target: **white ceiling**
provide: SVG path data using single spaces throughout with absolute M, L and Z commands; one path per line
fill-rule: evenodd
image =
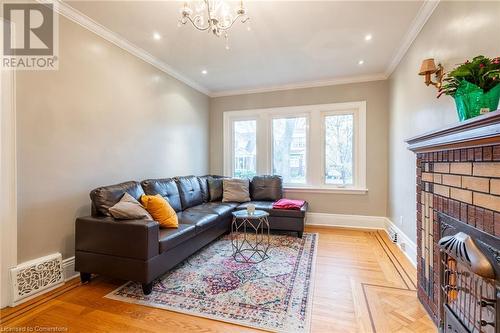
M 174 72 L 176 77 L 212 95 L 218 95 L 287 87 L 323 85 L 332 83 L 364 81 L 385 78 L 397 63 L 432 11 L 428 3 L 421 1 L 244 1 L 250 20 L 251 31 L 238 21 L 230 31 L 230 50 L 225 50 L 225 40 L 204 32 L 198 31 L 189 25 L 178 27 L 179 10 L 184 2 L 174 1 L 72 1 L 67 4 L 117 35 L 153 56 L 155 62 Z M 155 31 L 163 37 L 159 41 L 152 38 Z M 364 41 L 367 34 L 374 36 L 371 41 Z M 358 60 L 364 60 L 364 65 L 358 65 Z M 207 74 L 203 75 L 201 70 L 206 70 Z

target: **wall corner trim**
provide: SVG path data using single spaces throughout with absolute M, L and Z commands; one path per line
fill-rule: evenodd
M 0 205 L 0 255 L 1 259 L 0 280 L 0 309 L 9 305 L 13 302 L 12 286 L 10 278 L 10 269 L 17 266 L 18 242 L 17 171 L 17 163 L 16 158 L 17 154 L 16 131 L 16 71 L 12 70 L 0 70 L 0 93 L 1 97 L 0 102 L 0 195 L 2 198 Z M 4 24 L 4 20 L 0 16 L 0 24 Z

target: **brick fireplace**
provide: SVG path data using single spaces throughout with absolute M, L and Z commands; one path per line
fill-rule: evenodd
M 496 111 L 448 128 L 430 133 L 408 140 L 409 149 L 416 153 L 416 167 L 417 255 L 418 297 L 438 327 L 444 327 L 444 303 L 445 293 L 443 293 L 443 256 L 438 245 L 441 236 L 440 223 L 440 216 L 450 217 L 462 224 L 472 227 L 466 230 L 493 235 L 496 242 L 500 237 L 500 111 Z M 500 257 L 498 252 L 493 258 L 493 265 L 498 268 Z M 498 276 L 496 284 L 498 288 Z

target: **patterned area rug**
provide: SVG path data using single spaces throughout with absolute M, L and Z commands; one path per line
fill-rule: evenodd
M 152 294 L 143 296 L 140 284 L 129 282 L 110 293 L 106 297 L 117 300 L 150 306 L 275 332 L 309 332 L 312 303 L 313 277 L 316 256 L 317 234 L 304 233 L 303 239 L 286 235 L 271 235 L 269 254 L 269 258 L 258 264 L 237 263 L 233 258 L 230 237 L 226 236 L 212 243 L 193 255 L 155 282 Z

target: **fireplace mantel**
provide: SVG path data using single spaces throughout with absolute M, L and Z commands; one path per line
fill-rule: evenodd
M 406 140 L 409 150 L 416 152 L 428 152 L 449 149 L 475 147 L 490 145 L 500 143 L 500 110 L 497 110 L 442 129 L 426 133 Z
M 440 227 L 442 218 L 450 217 L 456 221 L 457 225 L 462 225 L 461 230 L 477 230 L 473 234 L 486 234 L 500 240 L 500 110 L 498 110 L 436 131 L 430 132 L 407 140 L 408 149 L 416 153 L 416 228 L 418 297 L 438 327 L 443 328 L 450 317 L 445 308 L 447 294 L 441 289 L 445 286 L 443 259 L 438 243 L 442 236 Z M 497 322 L 496 327 L 500 327 L 500 309 L 497 309 Z M 495 330 L 480 330 L 487 333 Z M 497 299 L 500 293 L 498 288 Z

